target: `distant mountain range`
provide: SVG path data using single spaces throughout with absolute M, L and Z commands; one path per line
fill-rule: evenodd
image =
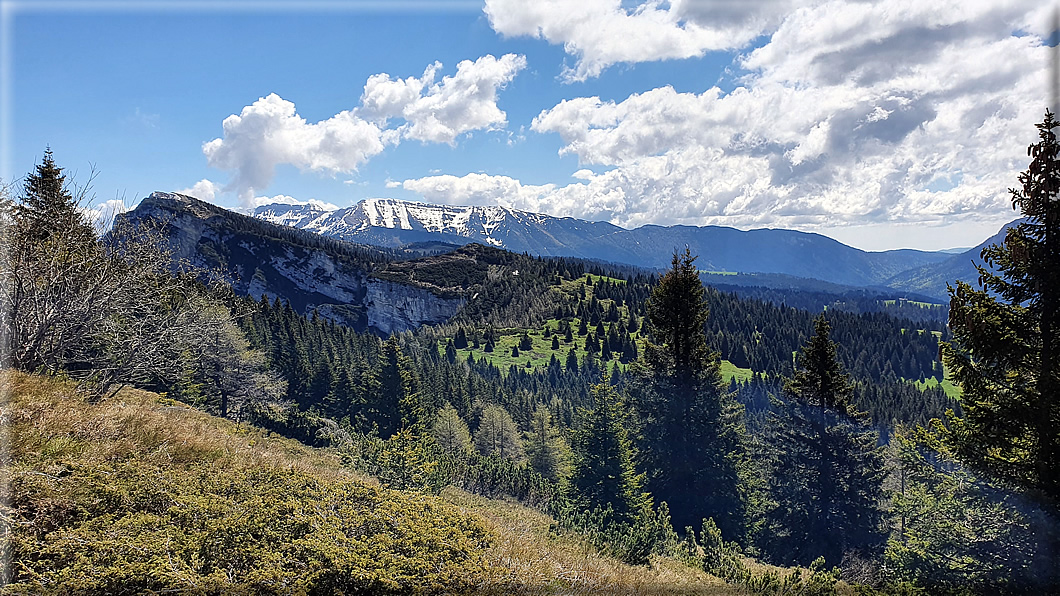
M 979 254 L 986 246 L 1003 242 L 1008 229 L 1017 225 L 1024 220 L 1016 220 L 1004 225 L 1000 231 L 977 246 L 939 262 L 907 270 L 895 276 L 888 282 L 889 286 L 913 292 L 919 292 L 937 298 L 947 299 L 946 285 L 961 280 L 970 283 L 974 286 L 979 274 L 974 264 L 983 264 Z
M 977 256 L 981 246 L 955 255 L 945 251 L 894 250 L 878 252 L 861 251 L 819 234 L 779 229 L 740 230 L 718 226 L 644 226 L 629 230 L 608 223 L 556 217 L 495 206 L 443 206 L 388 199 L 366 199 L 351 207 L 328 211 L 318 204 L 302 205 L 272 204 L 255 208 L 253 217 L 348 241 L 386 247 L 399 247 L 418 242 L 479 243 L 538 256 L 567 256 L 653 268 L 666 268 L 674 251 L 686 247 L 699 256 L 697 263 L 703 271 L 776 274 L 813 279 L 852 287 L 887 287 L 945 300 L 945 282 L 974 278 L 962 264 Z

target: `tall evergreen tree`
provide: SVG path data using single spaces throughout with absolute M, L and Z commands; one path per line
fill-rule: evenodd
M 409 428 L 415 433 L 421 433 L 427 430 L 431 414 L 419 386 L 411 360 L 403 352 L 397 337 L 392 335 L 383 343 L 381 368 L 378 377 L 380 385 L 378 399 L 373 412 L 380 438 L 389 438 L 402 428 Z
M 582 409 L 571 437 L 572 468 L 568 486 L 568 496 L 579 509 L 588 510 L 611 508 L 617 521 L 629 524 L 649 503 L 649 497 L 644 491 L 644 475 L 636 473 L 634 466 L 634 449 L 624 424 L 624 406 L 618 394 L 606 383 L 593 386 L 591 391 L 594 407 L 590 410 Z
M 808 565 L 822 555 L 830 565 L 839 565 L 845 552 L 856 551 L 866 555 L 875 554 L 883 545 L 882 483 L 884 472 L 882 453 L 877 446 L 877 433 L 871 430 L 866 417 L 850 406 L 854 387 L 836 359 L 836 344 L 829 339 L 829 322 L 822 314 L 815 322 L 815 332 L 798 356 L 796 373 L 784 386 L 785 398 L 769 416 L 764 463 L 769 495 L 761 543 L 764 549 L 776 562 Z
M 667 501 L 676 529 L 697 525 L 706 517 L 714 518 L 726 536 L 743 540 L 746 528 L 745 476 L 747 472 L 742 409 L 723 388 L 718 354 L 707 346 L 704 326 L 709 314 L 694 258 L 686 248 L 683 256 L 675 252 L 670 270 L 659 280 L 646 305 L 645 326 L 649 332 L 641 357 L 635 368 L 630 390 L 632 406 L 635 411 L 641 464 L 648 475 L 648 487 L 658 501 Z
M 1060 230 L 1060 144 L 1053 129 L 1060 124 L 1049 110 L 1038 127 L 1039 141 L 1027 148 L 1032 160 L 1027 170 L 1019 175 L 1020 188 L 1010 190 L 1013 207 L 1021 212 L 1026 220 L 1008 230 L 1003 244 L 989 246 L 980 253 L 985 264 L 979 266 L 980 291 L 961 281 L 950 289 L 950 326 L 954 340 L 942 346 L 942 354 L 954 380 L 961 386 L 963 417 L 950 417 L 946 441 L 963 461 L 997 478 L 1018 483 L 1037 491 L 1055 504 L 1060 498 L 1060 367 L 1057 363 L 1060 350 Z
M 35 242 L 41 242 L 60 235 L 63 242 L 74 245 L 95 242 L 95 233 L 91 225 L 79 209 L 79 202 L 72 194 L 68 188 L 63 170 L 55 164 L 52 151 L 47 148 L 41 163 L 36 166 L 36 171 L 25 178 L 15 213 L 19 223 L 19 228 Z

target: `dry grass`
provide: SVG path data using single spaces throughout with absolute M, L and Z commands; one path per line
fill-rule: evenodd
M 675 560 L 654 557 L 649 566 L 630 566 L 608 557 L 601 556 L 583 540 L 571 535 L 550 535 L 551 517 L 513 502 L 485 498 L 448 487 L 441 496 L 465 511 L 483 517 L 500 538 L 490 552 L 494 584 L 489 591 L 496 593 L 529 594 L 553 593 L 560 594 L 695 594 L 708 595 L 745 593 L 713 576 L 690 568 Z
M 208 462 L 221 466 L 293 468 L 332 480 L 352 477 L 367 480 L 342 468 L 336 455 L 328 451 L 315 449 L 260 429 L 215 417 L 147 391 L 125 389 L 113 398 L 94 403 L 87 402 L 72 382 L 6 371 L 0 374 L 0 395 L 4 396 L 0 418 L 7 434 L 12 458 L 25 464 L 62 459 L 62 455 L 75 456 L 81 462 L 113 461 L 133 456 L 150 461 L 177 464 Z
M 330 481 L 356 479 L 372 484 L 378 484 L 343 467 L 335 452 L 311 448 L 256 428 L 217 418 L 145 391 L 126 389 L 113 398 L 96 403 L 86 402 L 74 383 L 7 371 L 0 373 L 0 419 L 9 452 L 4 458 L 4 494 L 12 478 L 29 475 L 57 479 L 67 473 L 58 462 L 75 460 L 81 464 L 116 462 L 132 457 L 160 464 L 185 465 L 204 463 L 219 467 L 296 469 Z M 654 558 L 649 566 L 631 566 L 598 554 L 589 544 L 573 535 L 556 536 L 548 531 L 553 519 L 541 513 L 512 502 L 488 499 L 450 488 L 441 497 L 465 512 L 485 521 L 497 537 L 487 553 L 491 568 L 488 581 L 478 587 L 482 594 L 738 594 L 743 592 L 717 578 L 669 559 Z

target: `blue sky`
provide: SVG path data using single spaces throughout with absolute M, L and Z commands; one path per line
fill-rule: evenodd
M 229 208 L 314 199 L 342 207 L 371 196 L 454 204 L 495 204 L 634 227 L 646 223 L 791 228 L 819 232 L 868 250 L 907 247 L 933 249 L 975 245 L 1014 216 L 1005 189 L 1015 184 L 1046 103 L 1049 7 L 1037 2 L 774 0 L 674 0 L 663 2 L 486 0 L 481 2 L 315 2 L 308 5 L 252 2 L 16 2 L 1 0 L 4 80 L 0 175 L 6 183 L 30 172 L 48 145 L 77 183 L 91 182 L 98 202 L 134 203 L 154 190 L 185 191 Z

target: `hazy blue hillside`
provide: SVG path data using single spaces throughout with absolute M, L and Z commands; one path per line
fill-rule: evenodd
M 1016 220 L 1004 225 L 999 232 L 975 247 L 937 263 L 921 266 L 899 273 L 886 282 L 888 286 L 897 289 L 923 294 L 939 300 L 948 300 L 947 285 L 959 280 L 974 284 L 979 275 L 974 264 L 982 264 L 980 253 L 986 246 L 1003 242 L 1008 229 L 1024 220 Z

